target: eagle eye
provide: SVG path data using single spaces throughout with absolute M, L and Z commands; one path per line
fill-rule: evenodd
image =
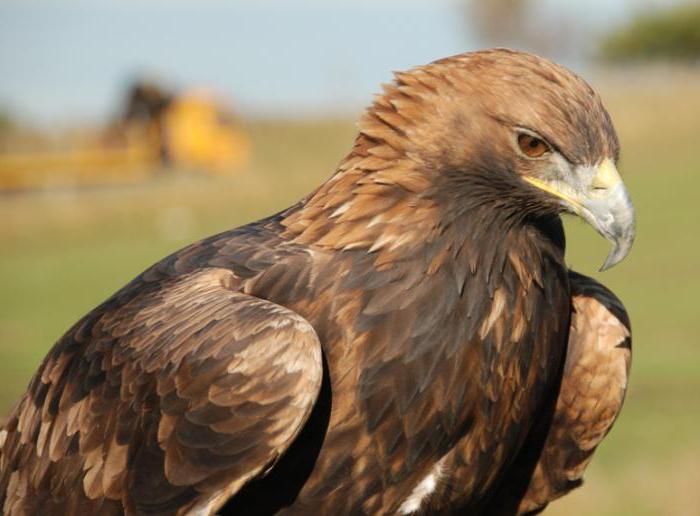
M 530 158 L 537 158 L 541 157 L 550 151 L 550 148 L 546 142 L 539 138 L 530 134 L 524 133 L 520 133 L 517 138 L 518 145 L 523 154 Z

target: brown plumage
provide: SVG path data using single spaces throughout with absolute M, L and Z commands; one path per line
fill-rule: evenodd
M 577 212 L 617 245 L 606 266 L 621 260 L 634 237 L 631 206 L 614 167 L 619 151 L 614 130 L 597 94 L 575 74 L 535 56 L 504 50 L 459 55 L 399 74 L 363 117 L 353 149 L 327 182 L 296 205 L 276 215 L 195 243 L 154 265 L 74 325 L 51 350 L 0 434 L 0 506 L 5 514 L 157 513 L 322 514 L 450 512 L 515 514 L 538 510 L 579 483 L 588 460 L 619 412 L 626 387 L 629 359 L 629 324 L 623 308 L 609 290 L 565 267 L 561 211 Z

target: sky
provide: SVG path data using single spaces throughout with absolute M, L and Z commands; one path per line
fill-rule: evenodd
M 245 115 L 282 116 L 330 116 L 355 112 L 379 90 L 379 84 L 391 80 L 391 72 L 482 46 L 470 29 L 455 0 L 196 0 L 0 0 L 0 110 L 37 125 L 102 121 L 116 111 L 129 83 L 139 77 L 154 78 L 176 89 L 207 87 L 233 100 L 233 105 Z M 590 0 L 574 1 L 538 0 L 538 18 L 543 24 L 556 25 L 562 15 L 575 22 L 578 35 L 597 34 L 621 21 L 650 1 L 634 0 Z M 575 67 L 585 66 L 580 57 L 562 56 Z M 663 4 L 673 0 L 651 0 Z

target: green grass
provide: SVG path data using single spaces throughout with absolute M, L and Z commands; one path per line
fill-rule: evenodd
M 700 162 L 697 156 L 700 127 L 700 74 L 667 70 L 660 73 L 634 72 L 601 76 L 598 85 L 618 127 L 623 148 L 622 170 L 638 212 L 638 239 L 628 259 L 607 273 L 595 272 L 606 256 L 608 244 L 578 219 L 567 219 L 568 261 L 575 269 L 598 278 L 620 295 L 631 315 L 634 335 L 634 355 L 631 386 L 622 416 L 594 459 L 584 487 L 551 506 L 548 515 L 615 515 L 700 514 L 700 320 L 696 298 L 700 287 L 698 230 L 700 193 Z M 0 196 L 0 379 L 0 414 L 5 414 L 22 391 L 48 348 L 73 322 L 153 262 L 193 240 L 250 221 L 290 205 L 329 176 L 338 160 L 349 150 L 355 129 L 352 121 L 291 123 L 255 122 L 250 127 L 256 156 L 252 164 L 234 178 L 214 180 L 193 176 L 163 177 L 143 185 Z

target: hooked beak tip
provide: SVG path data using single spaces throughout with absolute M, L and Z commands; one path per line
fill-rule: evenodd
M 613 244 L 613 248 L 608 255 L 605 261 L 598 271 L 602 272 L 608 270 L 622 261 L 628 254 L 632 246 L 634 239 L 634 231 L 631 236 L 621 236 L 618 238 L 612 239 Z
M 603 236 L 613 244 L 612 248 L 600 270 L 601 272 L 609 269 L 622 261 L 628 254 L 634 242 L 636 229 L 635 214 L 633 206 L 625 189 L 620 185 L 609 206 L 610 211 L 602 218 L 607 219 L 609 223 L 603 223 L 599 217 L 595 222 L 595 224 Z

